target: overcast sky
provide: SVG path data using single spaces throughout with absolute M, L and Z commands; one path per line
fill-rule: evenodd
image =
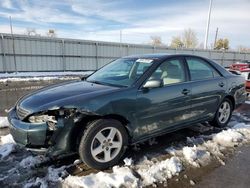
M 120 30 L 122 30 L 122 41 L 130 43 L 148 43 L 150 40 L 150 36 L 160 36 L 165 44 L 170 44 L 172 37 L 181 34 L 184 29 L 191 28 L 196 32 L 200 43 L 204 42 L 209 2 L 209 0 L 0 0 L 0 33 L 10 33 L 9 20 L 9 16 L 12 16 L 14 34 L 24 34 L 27 28 L 35 28 L 37 32 L 43 35 L 50 29 L 55 29 L 58 37 L 74 38 L 95 40 L 119 42 L 120 38 Z M 231 48 L 236 48 L 240 45 L 250 47 L 250 0 L 213 0 L 210 31 L 208 44 L 213 43 L 215 35 L 216 28 L 219 28 L 218 38 L 229 38 Z

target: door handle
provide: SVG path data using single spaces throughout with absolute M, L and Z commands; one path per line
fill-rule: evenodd
M 223 87 L 225 84 L 222 82 L 221 81 L 218 85 L 221 87 Z
M 191 92 L 189 91 L 191 90 L 185 89 L 183 89 L 182 92 L 182 94 L 186 95 Z

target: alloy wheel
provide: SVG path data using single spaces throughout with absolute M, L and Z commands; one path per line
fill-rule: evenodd
M 231 108 L 229 103 L 228 101 L 224 101 L 221 105 L 219 109 L 218 119 L 220 123 L 225 124 L 223 123 L 227 122 L 230 116 L 231 111 L 230 107 Z
M 119 153 L 122 148 L 123 143 L 122 136 L 120 132 L 117 128 L 113 127 L 107 127 L 96 133 L 98 134 L 96 134 L 94 137 L 91 144 L 91 154 L 94 159 L 99 162 L 104 163 L 108 162 L 114 159 Z

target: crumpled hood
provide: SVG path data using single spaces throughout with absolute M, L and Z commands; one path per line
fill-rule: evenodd
M 79 107 L 84 106 L 84 102 L 94 97 L 102 95 L 119 89 L 120 88 L 103 85 L 96 84 L 84 81 L 73 81 L 69 82 L 58 84 L 46 87 L 29 94 L 20 99 L 17 104 L 17 107 L 29 111 L 29 114 L 49 109 L 49 108 L 53 108 L 67 106 L 72 106 Z

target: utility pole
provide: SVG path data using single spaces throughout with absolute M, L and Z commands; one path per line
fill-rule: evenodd
M 122 43 L 122 30 L 120 30 L 120 43 Z
M 215 49 L 218 35 L 218 27 L 217 27 L 215 36 L 214 45 L 214 49 Z
M 204 49 L 207 49 L 207 44 L 209 31 L 210 23 L 211 12 L 212 4 L 212 0 L 210 0 L 209 8 L 207 22 L 206 32 L 205 36 Z
M 15 72 L 17 75 L 17 68 L 16 61 L 15 46 L 14 38 L 12 25 L 12 21 L 11 16 L 9 17 L 10 25 L 11 32 L 12 38 L 12 46 L 13 50 L 14 64 Z
M 122 56 L 122 30 L 120 30 L 120 56 Z

